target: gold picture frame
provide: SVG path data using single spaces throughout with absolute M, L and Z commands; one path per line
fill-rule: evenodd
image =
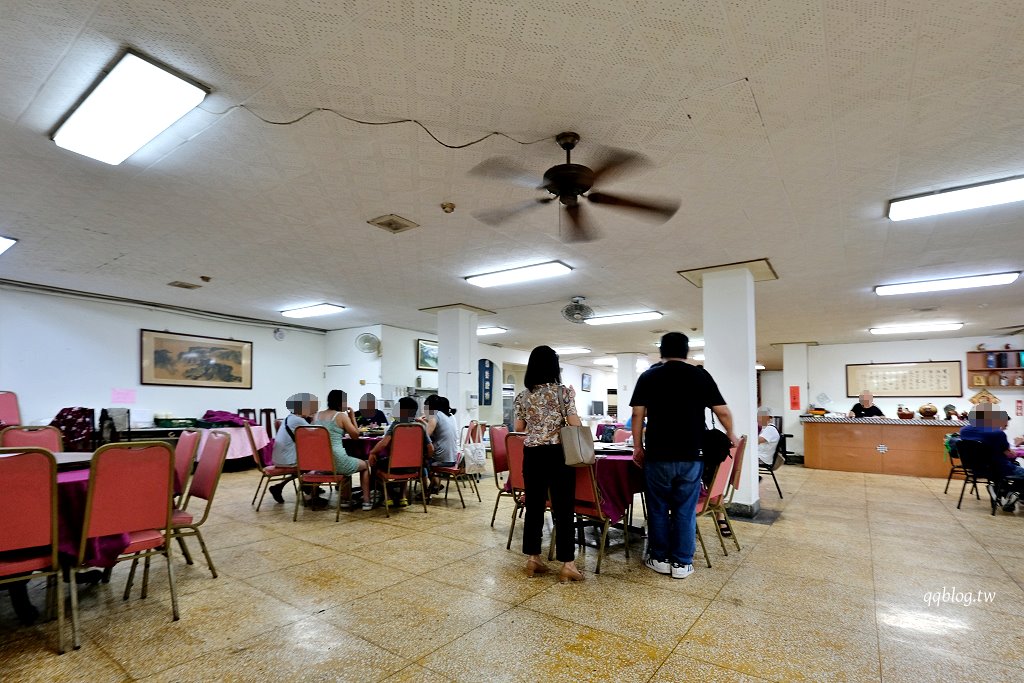
M 877 397 L 924 398 L 945 397 L 963 397 L 963 377 L 961 361 L 927 361 L 917 362 L 850 364 L 846 365 L 847 382 L 847 397 L 856 397 L 864 390 L 870 391 Z
M 252 389 L 252 364 L 253 342 L 141 329 L 141 343 L 140 382 L 145 385 L 182 386 L 208 388 Z

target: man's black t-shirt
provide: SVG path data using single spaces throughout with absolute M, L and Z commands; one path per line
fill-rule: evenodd
M 872 417 L 884 417 L 883 412 L 879 409 L 877 405 L 873 405 L 869 408 L 864 408 L 862 404 L 858 402 L 851 409 L 851 410 L 856 418 Z
M 630 404 L 632 406 L 645 406 L 647 413 L 647 426 L 645 444 L 646 457 L 653 461 L 691 461 L 700 459 L 701 440 L 705 429 L 705 409 L 726 404 L 715 382 L 703 368 L 680 361 L 667 361 L 646 371 L 638 378 Z

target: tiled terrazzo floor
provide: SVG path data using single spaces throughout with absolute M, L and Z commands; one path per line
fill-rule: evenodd
M 762 483 L 762 505 L 780 513 L 773 524 L 739 523 L 742 551 L 723 556 L 708 521 L 701 522 L 714 566 L 709 570 L 697 559 L 697 574 L 683 581 L 657 575 L 641 566 L 639 545 L 628 561 L 618 549 L 582 584 L 560 585 L 551 577 L 524 578 L 520 553 L 504 549 L 511 508 L 504 502 L 494 529 L 488 526 L 496 490 L 485 480 L 483 503 L 435 503 L 427 516 L 413 506 L 386 519 L 383 510 L 347 512 L 336 525 L 332 511 L 300 512 L 300 522 L 291 522 L 291 508 L 266 501 L 258 514 L 248 504 L 258 476 L 254 472 L 226 473 L 205 533 L 221 577 L 212 580 L 198 552 L 192 568 L 176 560 L 182 619 L 172 623 L 165 571 L 156 563 L 149 598 L 121 602 L 127 564 L 118 567 L 110 584 L 81 591 L 83 648 L 58 657 L 53 650 L 54 623 L 20 629 L 5 595 L 0 594 L 0 681 L 263 681 L 268 679 L 382 681 L 753 681 L 760 680 L 865 681 L 1022 680 L 1024 625 L 1024 513 L 989 515 L 988 502 L 967 498 L 958 512 L 955 494 L 943 495 L 944 481 L 785 468 L 779 472 L 786 499 L 780 501 L 770 481 Z M 925 595 L 945 590 L 963 593 L 992 592 L 991 603 L 926 605 Z M 590 549 L 582 565 L 591 570 L 597 553 Z M 35 582 L 33 600 L 42 606 L 41 582 Z

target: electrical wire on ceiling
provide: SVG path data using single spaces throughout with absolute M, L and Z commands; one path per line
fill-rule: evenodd
M 220 117 L 236 109 L 242 109 L 266 124 L 282 126 L 293 125 L 318 112 L 328 112 L 350 122 L 362 125 L 377 126 L 383 126 L 410 123 L 417 125 L 431 137 L 435 142 L 449 149 L 462 149 L 477 144 L 495 136 L 503 137 L 521 145 L 530 145 L 554 139 L 556 135 L 551 135 L 536 140 L 528 141 L 519 140 L 503 132 L 493 131 L 479 138 L 463 144 L 449 144 L 441 140 L 423 123 L 415 119 L 401 119 L 385 121 L 369 121 L 353 118 L 331 108 L 321 107 L 314 108 L 293 119 L 281 121 L 277 121 L 265 118 L 244 104 L 238 104 L 220 112 L 207 112 Z

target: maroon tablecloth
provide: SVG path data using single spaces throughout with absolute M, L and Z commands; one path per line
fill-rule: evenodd
M 58 491 L 58 549 L 63 564 L 74 564 L 78 558 L 80 536 L 84 519 L 90 469 L 57 473 Z M 86 550 L 84 565 L 98 567 L 113 567 L 120 553 L 127 547 L 130 540 L 127 534 L 89 538 Z
M 596 426 L 596 432 L 595 434 L 597 439 L 600 440 L 605 431 L 610 430 L 614 432 L 614 430 L 624 428 L 624 423 L 601 423 Z
M 596 461 L 595 470 L 596 481 L 601 495 L 601 508 L 614 524 L 622 519 L 626 509 L 636 493 L 643 492 L 645 488 L 643 470 L 633 464 L 632 455 L 610 455 L 608 456 L 599 456 Z
M 370 452 L 377 443 L 381 441 L 383 437 L 361 437 L 357 439 L 351 438 L 345 438 L 342 442 L 347 453 L 352 457 L 364 460 L 367 460 Z

